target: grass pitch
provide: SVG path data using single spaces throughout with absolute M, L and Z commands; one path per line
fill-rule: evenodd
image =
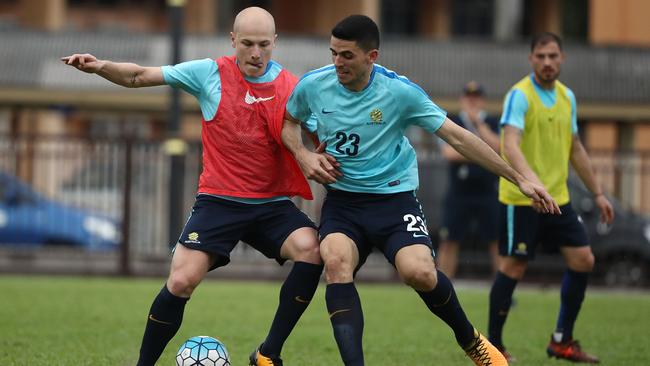
M 104 365 L 109 366 L 135 365 L 146 318 L 150 304 L 162 285 L 163 280 L 12 276 L 0 276 L 0 366 Z M 454 341 L 451 331 L 438 319 L 431 314 L 413 291 L 402 285 L 378 285 L 358 284 L 365 316 L 364 346 L 367 364 L 372 366 L 395 365 L 472 365 Z M 196 291 L 186 308 L 184 322 L 179 332 L 166 349 L 158 365 L 175 365 L 174 357 L 178 347 L 190 336 L 209 335 L 224 341 L 234 366 L 247 365 L 247 355 L 264 339 L 276 306 L 280 283 L 240 282 L 220 282 L 207 279 Z M 650 293 L 607 292 L 592 290 L 588 294 L 576 327 L 576 334 L 585 349 L 598 355 L 602 365 L 649 365 L 650 357 L 646 351 L 647 330 L 650 326 Z M 504 336 L 507 347 L 518 359 L 517 365 L 570 365 L 564 361 L 550 361 L 545 354 L 545 347 L 555 323 L 559 300 L 558 289 L 544 290 L 520 289 L 516 292 L 517 305 L 511 313 Z M 312 303 L 284 347 L 283 356 L 286 365 L 303 366 L 341 365 L 327 314 L 324 299 L 324 287 L 320 287 Z M 488 288 L 471 289 L 461 287 L 457 292 L 470 319 L 480 330 L 485 331 L 487 319 Z

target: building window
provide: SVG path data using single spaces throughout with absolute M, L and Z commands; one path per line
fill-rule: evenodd
M 562 32 L 565 39 L 572 41 L 586 42 L 588 34 L 588 18 L 589 10 L 588 8 L 589 0 L 573 0 L 562 2 Z
M 456 0 L 451 2 L 452 30 L 452 36 L 470 36 L 491 37 L 493 32 L 494 6 L 494 0 Z
M 388 35 L 413 35 L 417 33 L 418 27 L 418 23 L 417 11 L 420 7 L 420 0 L 383 0 L 381 4 L 381 33 Z

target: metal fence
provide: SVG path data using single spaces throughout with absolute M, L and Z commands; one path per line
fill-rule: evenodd
M 78 209 L 108 217 L 118 222 L 122 222 L 127 204 L 131 214 L 131 230 L 129 234 L 136 252 L 159 253 L 169 247 L 167 235 L 161 228 L 165 226 L 164 214 L 167 210 L 167 194 L 169 175 L 168 156 L 163 152 L 162 143 L 132 139 L 108 140 L 94 140 L 65 137 L 31 136 L 0 137 L 0 170 L 15 176 L 32 187 L 47 198 Z M 189 147 L 185 161 L 186 171 L 183 196 L 192 201 L 200 168 L 200 145 L 194 144 Z M 131 198 L 123 197 L 128 185 Z
M 167 263 L 170 245 L 176 238 L 168 238 L 169 156 L 164 153 L 162 142 L 131 139 L 107 140 L 93 140 L 60 136 L 0 135 L 0 172 L 6 176 L 0 187 L 0 227 L 8 225 L 7 213 L 2 214 L 2 207 L 20 204 L 24 201 L 9 203 L 7 198 L 12 184 L 24 184 L 28 196 L 32 194 L 47 202 L 55 204 L 80 215 L 103 218 L 115 224 L 117 244 L 113 251 L 118 253 L 127 239 L 129 251 L 103 260 L 117 261 L 107 269 L 116 273 L 127 271 L 138 273 L 146 272 L 141 263 Z M 650 154 L 616 152 L 592 152 L 593 161 L 598 174 L 608 191 L 618 198 L 624 206 L 647 215 L 650 211 Z M 420 168 L 420 189 L 418 193 L 433 233 L 440 224 L 442 200 L 447 184 L 445 163 L 437 152 L 436 144 L 429 138 L 418 139 L 416 135 L 412 139 L 418 153 Z M 189 145 L 185 159 L 184 192 L 184 217 L 188 214 L 194 200 L 201 163 L 201 148 L 199 142 Z M 314 201 L 296 200 L 297 204 L 315 220 L 319 221 L 319 213 L 324 189 L 312 184 L 316 197 Z M 87 252 L 105 250 L 91 242 L 79 243 L 67 243 L 61 238 L 48 238 L 45 234 L 32 240 L 40 240 L 45 245 L 29 245 L 42 251 L 50 244 L 76 244 Z M 253 260 L 262 258 L 258 253 L 240 244 L 232 256 Z M 28 218 L 31 232 L 39 232 L 47 224 Z M 0 237 L 0 244 L 11 240 L 6 237 Z M 10 259 L 5 254 L 4 263 L 9 263 Z M 105 235 L 108 228 L 100 226 Z M 124 225 L 126 216 L 129 225 Z M 23 237 L 32 237 L 25 232 Z M 166 268 L 154 272 L 165 272 Z

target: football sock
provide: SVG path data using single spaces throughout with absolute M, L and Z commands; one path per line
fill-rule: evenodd
M 136 366 L 153 366 L 160 356 L 167 344 L 173 337 L 180 327 L 182 321 L 184 308 L 186 303 L 189 299 L 176 296 L 170 293 L 165 284 L 153 302 L 149 314 L 141 346 L 139 360 Z
M 443 272 L 437 271 L 438 282 L 434 289 L 426 292 L 416 291 L 425 303 L 431 312 L 444 321 L 454 332 L 458 344 L 464 347 L 470 344 L 474 339 L 474 328 L 467 318 L 459 302 L 451 281 L 447 277 Z
M 321 274 L 324 266 L 303 262 L 295 262 L 290 272 L 281 288 L 279 296 L 279 304 L 269 332 L 260 350 L 262 354 L 268 357 L 279 357 L 284 343 L 301 316 L 309 304 L 317 288 Z
M 347 366 L 363 366 L 364 362 L 362 342 L 362 338 L 364 323 L 363 315 L 359 296 L 353 283 L 336 283 L 327 285 L 326 292 L 326 302 L 335 337 L 343 363 Z
M 583 301 L 584 300 L 589 274 L 586 272 L 578 272 L 567 269 L 563 277 L 561 288 L 561 304 L 555 334 L 555 342 L 564 342 L 573 338 L 573 328 Z
M 488 333 L 489 341 L 497 347 L 503 347 L 502 336 L 502 331 L 512 303 L 512 295 L 516 286 L 518 281 L 505 275 L 501 272 L 497 272 L 495 279 L 490 292 L 489 316 Z

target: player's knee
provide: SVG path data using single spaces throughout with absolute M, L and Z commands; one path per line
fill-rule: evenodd
M 437 284 L 437 276 L 435 268 L 427 266 L 421 266 L 406 270 L 401 273 L 402 280 L 408 285 L 416 290 L 421 291 L 429 291 L 435 288 Z
M 590 272 L 593 270 L 595 263 L 595 259 L 594 254 L 590 252 L 582 255 L 572 260 L 569 266 L 569 268 L 575 271 L 582 272 Z
M 595 265 L 595 257 L 592 252 L 587 256 L 586 261 L 586 267 L 587 271 L 591 272 L 593 269 Z
M 309 236 L 310 237 L 305 237 L 300 240 L 296 241 L 294 249 L 294 256 L 293 261 L 299 261 L 306 262 L 314 264 L 321 264 L 322 262 L 320 254 L 318 239 L 314 235 L 313 237 Z
M 322 264 L 322 260 L 320 254 L 318 243 L 315 241 L 313 246 L 307 247 L 302 251 L 300 253 L 297 260 L 313 264 Z
M 520 280 L 522 279 L 526 271 L 528 263 L 529 262 L 521 260 L 517 260 L 507 257 L 502 260 L 499 268 L 500 272 L 513 279 Z
M 289 258 L 295 262 L 300 261 L 315 264 L 321 264 L 322 262 L 320 254 L 318 237 L 316 231 L 310 228 L 302 228 L 292 233 L 285 242 L 281 251 L 282 256 L 285 258 Z
M 196 287 L 197 287 L 201 280 L 200 276 L 195 275 L 186 273 L 181 273 L 178 272 L 171 274 L 167 282 L 167 286 L 169 291 L 174 295 L 182 297 L 189 297 L 193 292 Z
M 340 282 L 343 283 L 352 281 L 352 276 L 354 269 L 352 266 L 352 262 L 349 258 L 345 258 L 345 256 L 336 254 L 331 254 L 326 257 L 323 260 L 325 267 L 325 272 L 326 278 L 328 283 L 336 283 Z

